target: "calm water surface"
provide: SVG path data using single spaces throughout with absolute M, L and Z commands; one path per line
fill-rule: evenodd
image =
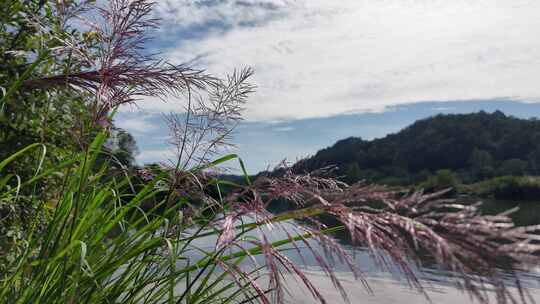
M 383 270 L 377 267 L 366 251 L 361 248 L 353 248 L 344 237 L 341 241 L 344 247 L 355 257 L 355 261 L 367 279 L 374 294 L 367 293 L 361 282 L 354 279 L 353 275 L 344 264 L 334 263 L 333 269 L 342 282 L 350 298 L 350 303 L 371 303 L 378 304 L 401 303 L 406 304 L 429 303 L 426 296 L 410 288 L 407 282 L 399 273 L 397 269 Z M 446 271 L 439 269 L 427 260 L 423 266 L 416 269 L 416 273 L 423 283 L 432 302 L 441 304 L 474 303 L 467 295 L 455 288 L 455 282 Z M 326 277 L 316 261 L 306 248 L 300 248 L 302 252 L 302 257 L 293 250 L 288 252 L 288 257 L 297 265 L 303 269 L 325 297 L 329 303 L 345 303 L 338 291 Z M 505 201 L 484 200 L 483 213 L 494 214 L 510 209 L 518 205 L 521 209 L 512 216 L 517 225 L 527 225 L 540 224 L 540 202 L 522 202 L 518 204 L 513 202 Z M 536 302 L 540 304 L 540 266 L 531 265 L 529 272 L 519 272 L 522 282 L 527 288 L 531 296 Z M 293 278 L 288 278 L 287 287 L 290 293 L 287 298 L 288 303 L 317 303 L 300 283 Z M 275 239 L 285 238 L 286 234 L 277 229 L 272 232 Z M 215 245 L 215 238 L 199 245 L 211 247 Z M 288 223 L 284 226 L 293 230 L 297 223 Z M 508 276 L 508 285 L 513 286 L 513 280 Z
M 378 304 L 397 303 L 429 303 L 425 296 L 411 288 L 404 279 L 397 271 L 384 271 L 377 267 L 365 251 L 355 249 L 355 262 L 365 274 L 374 293 L 371 295 L 367 293 L 360 282 L 355 280 L 352 274 L 345 266 L 336 264 L 334 269 L 343 282 L 343 284 L 349 295 L 351 303 L 374 303 Z M 475 303 L 467 295 L 455 288 L 455 283 L 446 271 L 437 268 L 426 260 L 423 267 L 417 269 L 416 273 L 426 287 L 427 292 L 432 303 Z M 540 224 L 540 202 L 515 202 L 478 199 L 483 201 L 483 212 L 487 214 L 495 214 L 517 206 L 521 208 L 511 216 L 518 226 Z M 304 259 L 293 256 L 294 261 L 305 269 L 311 280 L 315 282 L 330 303 L 345 303 L 336 289 L 313 260 L 306 254 Z M 540 266 L 531 265 L 530 271 L 519 273 L 532 298 L 540 304 Z M 291 292 L 288 303 L 316 303 L 300 285 L 291 280 L 290 288 Z M 349 252 L 353 253 L 353 248 L 343 240 L 344 245 Z M 508 286 L 514 286 L 513 280 L 508 276 Z

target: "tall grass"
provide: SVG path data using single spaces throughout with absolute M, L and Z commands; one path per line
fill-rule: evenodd
M 85 152 L 56 168 L 37 168 L 36 176 L 28 181 L 20 181 L 15 188 L 3 182 L 0 199 L 11 199 L 13 204 L 19 203 L 21 189 L 32 188 L 55 172 L 62 171 L 64 177 L 57 201 L 45 201 L 36 193 L 30 194 L 31 199 L 38 202 L 42 212 L 48 207 L 54 209 L 45 227 L 38 226 L 38 214 L 25 219 L 32 222 L 25 232 L 21 255 L 3 265 L 4 272 L 0 281 L 0 303 L 221 303 L 270 302 L 269 292 L 283 287 L 276 281 L 267 288 L 260 287 L 258 279 L 265 275 L 256 263 L 246 269 L 242 262 L 257 255 L 268 254 L 291 267 L 319 300 L 323 300 L 317 290 L 296 266 L 292 264 L 279 250 L 285 245 L 306 240 L 308 234 L 300 234 L 272 242 L 261 243 L 248 233 L 268 225 L 306 215 L 292 212 L 271 218 L 232 226 L 227 214 L 241 215 L 230 211 L 231 205 L 224 200 L 219 185 L 240 186 L 214 179 L 202 181 L 202 171 L 226 161 L 237 159 L 237 155 L 228 155 L 206 165 L 183 172 L 184 177 L 178 177 L 179 172 L 165 170 L 149 179 L 145 175 L 146 185 L 134 184 L 136 176 L 109 177 L 108 162 L 96 167 L 107 133 L 102 131 Z M 191 196 L 181 197 L 176 195 L 181 179 L 213 186 L 218 191 L 216 200 L 210 196 L 200 197 Z M 3 170 L 6 165 L 42 145 L 31 145 L 0 163 L 0 173 L 5 176 Z M 217 239 L 215 247 L 207 248 L 199 246 L 213 236 Z M 275 272 L 271 275 L 282 275 L 272 260 L 266 268 Z M 150 202 L 151 208 L 144 210 L 141 206 Z M 184 190 L 192 194 L 197 191 L 188 188 Z M 197 206 L 192 206 L 193 199 L 198 199 Z M 0 254 L 9 254 L 4 247 Z M 172 190 L 173 182 L 177 188 Z M 189 187 L 198 187 L 188 183 Z
M 76 156 L 75 165 L 64 170 L 64 182 L 57 202 L 40 201 L 42 208 L 47 204 L 54 204 L 54 210 L 45 228 L 41 229 L 34 222 L 28 229 L 22 254 L 7 265 L 0 281 L 0 302 L 5 303 L 181 303 L 226 303 L 243 299 L 256 299 L 265 293 L 261 290 L 246 289 L 248 285 L 255 286 L 250 275 L 235 268 L 249 255 L 261 250 L 258 246 L 232 255 L 222 248 L 206 250 L 193 245 L 198 240 L 220 232 L 208 225 L 216 215 L 203 212 L 203 206 L 187 221 L 182 212 L 188 203 L 187 198 L 175 200 L 167 206 L 169 189 L 156 185 L 161 177 L 156 177 L 136 192 L 126 191 L 131 180 L 127 177 L 105 181 L 106 167 L 96 168 L 95 164 L 106 136 L 102 132 L 86 152 Z M 51 170 L 45 170 L 45 174 L 38 174 L 33 180 L 22 183 L 20 187 L 31 187 L 46 177 Z M 0 197 L 13 199 L 14 189 L 8 191 L 4 187 Z M 0 169 L 18 156 L 32 150 L 26 149 L 19 154 L 0 163 Z M 140 207 L 144 202 L 152 200 L 153 208 L 145 211 Z M 254 229 L 257 224 L 247 224 L 240 227 L 245 231 Z M 229 273 L 217 273 L 218 267 L 229 269 Z M 198 254 L 191 254 L 195 250 L 200 250 Z M 236 273 L 233 281 L 229 277 Z

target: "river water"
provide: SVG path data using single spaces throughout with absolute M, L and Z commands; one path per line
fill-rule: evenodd
M 353 275 L 345 266 L 336 264 L 334 269 L 348 294 L 351 303 L 369 303 L 380 304 L 401 303 L 405 304 L 430 303 L 452 304 L 463 303 L 477 303 L 466 294 L 456 288 L 453 280 L 446 272 L 427 263 L 416 271 L 426 289 L 429 300 L 424 295 L 410 287 L 405 279 L 397 273 L 384 271 L 377 267 L 366 251 L 359 249 L 353 249 L 343 238 L 343 245 L 351 252 L 355 250 L 355 261 L 365 275 L 373 292 L 372 294 L 367 293 L 360 282 L 354 279 Z M 540 224 L 540 202 L 522 202 L 518 203 L 507 201 L 484 200 L 483 212 L 489 214 L 495 214 L 517 206 L 521 208 L 512 215 L 515 223 L 520 226 L 527 225 Z M 292 259 L 305 270 L 309 277 L 317 286 L 329 303 L 345 303 L 338 291 L 324 274 L 315 261 L 307 255 L 302 259 L 293 255 Z M 531 297 L 536 303 L 540 303 L 540 268 L 533 265 L 528 273 L 520 272 L 520 276 Z M 287 298 L 287 303 L 317 303 L 301 285 L 292 279 L 287 286 L 290 292 Z M 513 281 L 509 278 L 507 283 L 512 287 Z M 494 296 L 492 292 L 491 296 L 494 303 Z
M 427 260 L 421 267 L 416 268 L 415 273 L 422 283 L 429 298 L 425 295 L 410 287 L 406 280 L 399 273 L 397 269 L 383 270 L 377 267 L 367 251 L 359 247 L 354 248 L 348 243 L 347 238 L 339 238 L 344 248 L 353 255 L 356 264 L 362 272 L 373 292 L 372 294 L 368 293 L 360 281 L 356 280 L 347 266 L 337 263 L 333 264 L 333 270 L 341 281 L 349 297 L 351 303 L 362 303 L 385 304 L 395 303 L 406 304 L 438 303 L 443 304 L 476 303 L 466 294 L 455 287 L 455 281 L 446 271 L 439 269 Z M 299 267 L 303 270 L 330 304 L 346 303 L 338 291 L 324 273 L 307 248 L 300 247 L 302 254 L 298 254 L 295 250 L 288 251 L 287 256 Z M 527 225 L 540 224 L 540 202 L 523 202 L 519 203 L 504 201 L 484 200 L 483 212 L 489 214 L 496 214 L 519 205 L 520 210 L 512 215 L 515 223 L 520 226 Z M 286 302 L 304 304 L 318 303 L 301 283 L 295 278 L 286 276 L 287 281 L 286 285 L 288 292 L 286 296 Z M 540 303 L 540 266 L 532 265 L 528 272 L 519 272 L 522 283 L 527 289 L 531 297 L 536 303 Z M 280 229 L 276 229 L 271 232 L 273 240 L 287 238 L 286 234 Z M 210 248 L 215 245 L 215 238 L 205 240 L 197 246 Z M 299 223 L 289 222 L 284 224 L 285 230 L 293 231 Z M 514 281 L 508 276 L 507 285 L 513 287 Z M 259 263 L 264 263 L 263 259 L 258 257 Z M 489 297 L 495 297 L 492 292 Z

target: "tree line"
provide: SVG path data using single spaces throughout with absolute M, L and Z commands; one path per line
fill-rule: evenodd
M 315 155 L 296 164 L 296 170 L 307 171 L 331 165 L 337 166 L 337 174 L 350 183 L 361 180 L 392 185 L 408 185 L 421 183 L 436 175 L 451 174 L 464 183 L 473 183 L 499 176 L 540 175 L 540 122 L 536 118 L 520 119 L 506 115 L 500 111 L 489 113 L 481 111 L 473 114 L 441 114 L 417 121 L 398 132 L 379 139 L 367 140 L 357 137 L 351 137 L 339 141 L 330 147 L 318 151 Z

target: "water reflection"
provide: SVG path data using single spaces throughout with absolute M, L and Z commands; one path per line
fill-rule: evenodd
M 375 264 L 373 260 L 365 249 L 352 247 L 349 235 L 345 232 L 335 235 L 344 246 L 347 250 L 355 255 L 355 261 L 371 283 L 376 295 L 372 297 L 360 292 L 362 285 L 355 281 L 345 265 L 335 264 L 333 269 L 345 279 L 347 291 L 351 293 L 353 297 L 361 298 L 361 303 L 398 303 L 428 303 L 425 296 L 411 289 L 409 285 L 400 274 L 397 268 L 383 270 Z M 427 288 L 428 293 L 433 303 L 473 303 L 469 297 L 458 290 L 458 281 L 454 279 L 451 273 L 443 269 L 438 268 L 427 252 L 420 266 L 412 266 L 416 274 Z M 518 206 L 520 208 L 511 215 L 516 225 L 521 226 L 540 224 L 540 210 L 538 206 L 539 202 L 530 202 L 506 201 L 485 199 L 467 198 L 469 203 L 483 201 L 481 211 L 486 214 L 497 214 Z M 515 279 L 511 272 L 515 272 L 522 281 L 522 286 L 528 289 L 531 298 L 536 302 L 540 302 L 540 275 L 539 268 L 533 265 L 528 271 L 514 270 L 500 270 L 506 280 L 506 285 L 515 287 Z M 321 282 L 322 292 L 330 296 L 331 303 L 342 303 L 339 295 L 335 294 L 334 288 L 330 282 L 323 279 L 323 272 L 318 268 L 316 260 L 309 260 L 309 253 L 305 258 L 295 256 L 291 258 L 310 273 L 310 277 Z M 291 303 L 316 303 L 298 291 L 291 294 Z M 331 219 L 325 219 L 331 225 Z M 356 300 L 351 303 L 358 303 Z M 516 293 L 516 298 L 520 296 Z
M 481 199 L 476 199 L 482 202 L 482 211 L 487 214 L 495 214 L 500 213 L 513 208 L 518 207 L 519 209 L 511 215 L 511 217 L 516 225 L 520 226 L 524 226 L 540 224 L 540 201 L 515 201 L 503 200 Z
M 400 273 L 397 267 L 390 267 L 382 270 L 374 261 L 367 250 L 352 246 L 348 234 L 344 232 L 336 235 L 338 239 L 347 251 L 354 256 L 354 261 L 368 281 L 374 292 L 373 296 L 367 293 L 360 282 L 355 279 L 347 266 L 336 261 L 332 265 L 333 270 L 341 280 L 350 297 L 351 303 L 374 303 L 378 304 L 397 303 L 429 303 L 425 296 L 412 288 Z M 427 293 L 433 303 L 442 304 L 473 303 L 469 296 L 456 288 L 458 281 L 446 270 L 438 268 L 427 252 L 425 257 L 418 266 L 412 266 L 413 270 L 426 288 Z M 318 287 L 329 303 L 344 303 L 338 291 L 328 279 L 307 247 L 300 247 L 300 255 L 295 248 L 290 247 L 287 256 L 307 273 L 310 279 Z M 490 214 L 496 214 L 517 206 L 519 210 L 511 216 L 518 226 L 540 224 L 540 213 L 535 202 L 519 202 L 488 200 L 483 200 L 483 213 Z M 536 302 L 540 303 L 540 273 L 536 267 L 532 267 L 529 271 L 517 271 L 519 277 L 523 286 L 527 288 L 531 296 Z M 289 291 L 288 303 L 317 303 L 306 291 L 302 284 L 290 278 L 287 284 Z M 280 229 L 274 229 L 265 234 L 271 236 L 270 241 L 276 241 L 288 237 L 286 231 L 294 235 L 300 223 L 294 222 L 288 222 L 283 224 L 284 231 Z M 215 245 L 217 239 L 213 236 L 203 240 L 198 240 L 193 244 L 200 248 L 212 249 Z M 505 274 L 507 286 L 515 285 L 515 280 L 509 273 L 499 270 Z M 322 248 L 313 241 L 309 241 L 314 250 L 322 252 Z M 255 257 L 259 264 L 264 264 L 264 257 Z M 479 200 L 468 198 L 471 203 Z M 258 236 L 257 232 L 253 232 L 253 236 Z M 328 225 L 330 220 L 326 219 Z M 490 296 L 494 297 L 494 292 Z

